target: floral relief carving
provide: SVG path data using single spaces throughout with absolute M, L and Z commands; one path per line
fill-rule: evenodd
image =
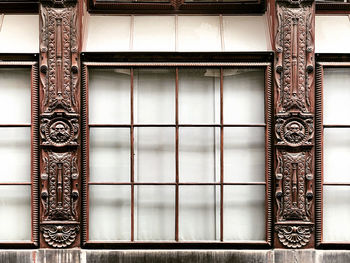
M 42 103 L 44 107 L 44 112 L 51 112 L 57 109 L 63 109 L 69 112 L 76 112 L 76 105 L 77 87 L 79 78 L 78 59 L 77 55 L 78 49 L 77 43 L 76 16 L 76 7 L 56 8 L 42 7 L 41 12 L 42 27 L 40 48 L 41 56 L 40 78 L 43 90 L 44 96 Z
M 311 168 L 312 157 L 311 152 L 306 151 L 302 152 L 291 153 L 277 150 L 277 157 L 276 182 L 277 187 L 276 190 L 277 214 L 278 222 L 281 222 L 291 220 L 297 220 L 309 222 L 311 218 L 311 210 L 313 199 L 313 193 L 312 184 L 313 176 Z
M 42 183 L 41 197 L 42 201 L 44 220 L 75 220 L 77 213 L 77 203 L 79 195 L 77 180 L 79 179 L 79 176 L 77 164 L 77 158 L 75 154 L 71 152 L 59 153 L 49 151 L 43 156 L 43 161 L 45 169 L 41 176 Z
M 277 90 L 277 112 L 299 111 L 304 112 L 310 112 L 311 106 L 310 97 L 311 85 L 313 84 L 314 52 L 312 30 L 312 10 L 310 5 L 303 6 L 300 1 L 301 7 L 293 8 L 286 6 L 282 3 L 277 6 L 277 13 L 278 25 L 276 37 L 276 43 L 277 59 L 275 68 L 276 72 L 275 75 Z
M 46 225 L 41 227 L 41 231 L 43 232 L 43 236 L 46 242 L 51 246 L 55 248 L 64 248 L 70 246 L 76 239 L 77 234 L 79 231 L 79 226 L 75 225 Z

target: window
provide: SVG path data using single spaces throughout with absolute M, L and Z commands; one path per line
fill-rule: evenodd
M 184 245 L 205 243 L 254 244 L 267 245 L 270 240 L 269 206 L 267 199 L 270 194 L 269 185 L 270 162 L 269 155 L 271 150 L 268 120 L 271 89 L 267 85 L 269 77 L 269 63 L 123 63 L 103 63 L 85 62 L 86 85 L 83 91 L 83 105 L 87 106 L 82 117 L 88 130 L 83 143 L 88 158 L 85 169 L 89 171 L 87 185 L 88 201 L 87 244 L 93 246 L 103 243 L 128 244 L 166 243 L 171 246 L 175 244 Z
M 316 162 L 316 174 L 318 179 L 317 186 L 319 190 L 317 191 L 318 197 L 316 205 L 316 211 L 322 211 L 322 213 L 315 213 L 319 221 L 317 235 L 318 246 L 337 247 L 348 244 L 350 239 L 350 227 L 348 223 L 350 216 L 349 198 L 350 188 L 349 166 L 347 160 L 350 155 L 350 143 L 349 139 L 350 131 L 350 124 L 348 116 L 348 100 L 350 95 L 348 87 L 350 83 L 350 64 L 346 62 L 320 62 L 318 68 L 318 82 L 316 86 L 316 104 L 318 108 L 316 120 L 318 122 L 316 135 L 316 151 L 318 155 Z
M 31 247 L 37 242 L 38 218 L 37 212 L 39 207 L 34 200 L 38 200 L 37 195 L 38 154 L 38 147 L 37 143 L 38 137 L 37 133 L 38 109 L 37 80 L 35 79 L 37 75 L 37 69 L 35 63 L 29 62 L 12 62 L 0 61 L 0 110 L 2 114 L 0 116 L 0 211 L 1 215 L 0 220 L 0 246 L 6 246 L 8 243 L 12 248 L 17 245 Z

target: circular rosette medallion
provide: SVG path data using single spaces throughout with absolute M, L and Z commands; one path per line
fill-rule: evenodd
M 70 122 L 69 122 L 64 119 L 59 119 L 58 118 L 51 120 L 46 126 L 45 133 L 47 140 L 52 144 L 56 146 L 63 146 L 68 144 L 72 139 L 74 135 L 74 131 L 72 126 Z
M 287 144 L 291 145 L 292 146 L 297 146 L 301 145 L 306 142 L 306 141 L 309 136 L 309 132 L 306 124 L 303 120 L 299 119 L 290 119 L 292 120 L 287 120 L 283 125 L 281 131 L 281 136 L 283 140 Z

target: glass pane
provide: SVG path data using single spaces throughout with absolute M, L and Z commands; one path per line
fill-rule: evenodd
M 179 193 L 179 240 L 218 240 L 220 237 L 220 192 L 218 186 L 180 186 Z
M 31 173 L 30 175 L 31 167 L 31 128 L 21 128 L 17 127 L 15 128 L 0 128 L 0 182 L 31 182 Z
M 323 241 L 340 241 L 349 242 L 350 238 L 350 187 L 342 186 L 324 186 L 323 189 Z
M 179 176 L 181 182 L 216 182 L 220 180 L 220 128 L 179 128 Z
M 166 123 L 168 124 L 175 123 L 175 74 L 175 70 L 173 69 L 156 68 L 156 69 L 148 68 L 150 69 L 134 69 L 134 99 L 135 123 L 146 123 L 151 124 Z
M 143 182 L 175 182 L 175 128 L 164 128 L 152 127 L 150 128 L 135 128 L 134 141 L 135 147 L 135 151 L 134 155 L 135 159 L 135 180 Z
M 345 160 L 350 160 L 350 129 L 344 128 L 325 128 L 324 131 L 324 182 L 350 182 L 350 162 Z
M 211 69 L 200 68 L 196 69 L 179 69 L 179 122 L 183 124 L 205 124 L 220 123 L 220 70 L 216 69 Z
M 133 47 L 134 51 L 175 51 L 175 16 L 164 16 L 153 15 L 149 16 L 134 16 L 134 24 Z
M 175 186 L 135 186 L 135 228 L 136 234 L 135 236 L 137 240 L 175 240 Z
M 224 182 L 265 182 L 265 128 L 258 127 L 240 128 L 224 128 Z
M 17 186 L 11 185 L 13 186 L 0 186 L 0 242 L 13 241 L 17 240 L 20 241 L 26 240 L 27 241 L 31 240 L 31 186 Z
M 21 124 L 31 123 L 31 69 L 15 68 L 0 68 L 0 112 L 7 114 L 0 114 L 0 123 L 5 124 L 16 124 L 23 123 Z
M 90 167 L 90 181 L 95 182 L 130 182 L 130 160 L 131 156 L 130 151 L 130 129 L 120 128 L 90 128 L 89 141 L 90 139 L 90 153 L 89 157 Z
M 350 99 L 350 68 L 324 68 L 323 94 L 323 111 L 324 115 L 323 116 L 324 124 L 350 124 L 350 107 L 349 103 Z
M 131 240 L 131 197 L 130 186 L 124 186 L 94 185 L 89 187 L 89 240 Z
M 256 240 L 266 240 L 265 228 L 266 230 L 265 221 L 265 186 L 256 186 L 250 185 L 248 186 L 224 186 L 224 240 L 245 240 L 249 241 Z
M 239 68 L 235 69 L 224 69 L 224 76 L 223 84 L 224 90 L 223 100 L 224 115 L 224 124 L 250 124 L 265 123 L 264 110 L 264 70 L 262 69 L 250 69 Z
M 89 123 L 110 124 L 126 124 L 130 123 L 130 69 L 89 69 Z

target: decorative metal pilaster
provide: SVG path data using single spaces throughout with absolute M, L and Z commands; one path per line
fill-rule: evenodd
M 40 11 L 41 20 L 40 51 L 40 142 L 41 149 L 40 154 L 41 159 L 40 168 L 40 204 L 40 243 L 42 247 L 62 248 L 80 246 L 80 194 L 81 190 L 80 165 L 80 98 L 79 39 L 77 21 L 78 10 L 76 1 L 42 1 Z
M 277 0 L 276 9 L 275 50 L 276 54 L 275 69 L 275 100 L 274 104 L 275 114 L 275 233 L 275 248 L 308 248 L 314 246 L 314 123 L 314 69 L 315 65 L 314 56 L 314 30 L 315 2 L 302 0 L 297 1 L 287 0 Z

